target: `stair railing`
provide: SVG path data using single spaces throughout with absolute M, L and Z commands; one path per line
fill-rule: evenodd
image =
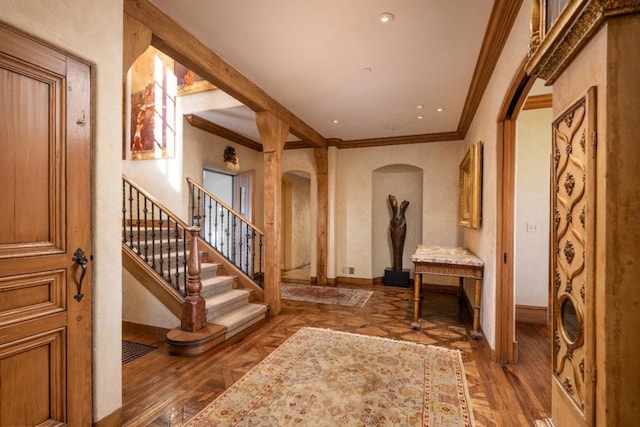
M 174 214 L 145 191 L 123 174 L 122 189 L 122 242 L 168 283 L 174 290 L 184 297 L 188 294 L 187 286 L 188 282 L 189 242 L 191 238 L 189 232 L 190 226 Z
M 263 289 L 263 249 L 264 233 L 232 208 L 190 178 L 187 178 L 190 194 L 190 208 L 192 225 L 201 227 L 200 237 L 221 255 L 232 263 L 259 286 Z

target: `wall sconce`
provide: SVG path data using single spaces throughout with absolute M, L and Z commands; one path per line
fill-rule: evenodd
M 239 161 L 236 155 L 235 149 L 231 146 L 227 146 L 224 152 L 224 160 L 225 168 L 230 171 L 234 172 L 238 172 L 240 168 Z

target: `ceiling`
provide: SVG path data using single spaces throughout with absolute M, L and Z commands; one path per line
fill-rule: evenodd
M 490 0 L 230 0 L 152 0 L 153 4 L 257 86 L 326 139 L 349 141 L 398 138 L 403 136 L 451 133 L 458 139 L 465 110 L 469 113 L 469 95 L 475 78 L 482 74 L 481 48 L 490 24 L 494 2 Z M 253 112 L 242 105 L 192 113 L 248 138 L 259 141 Z M 387 23 L 380 22 L 379 16 L 386 12 L 393 14 L 394 19 Z

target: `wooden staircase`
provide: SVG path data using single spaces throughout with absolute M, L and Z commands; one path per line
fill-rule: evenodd
M 171 213 L 142 190 L 123 177 L 123 266 L 166 307 L 182 322 L 182 327 L 170 330 L 166 337 L 172 353 L 180 355 L 196 355 L 231 341 L 239 340 L 260 326 L 267 318 L 269 307 L 255 300 L 262 298 L 261 288 L 257 291 L 251 286 L 244 290 L 246 280 L 239 280 L 238 275 L 228 275 L 226 270 L 236 271 L 218 262 L 208 246 L 197 236 L 197 232 Z M 188 289 L 195 279 L 202 285 L 199 294 L 204 300 L 206 315 L 206 324 L 198 330 L 185 328 L 185 305 L 189 295 Z M 197 260 L 199 275 L 193 276 L 190 269 L 193 259 Z M 197 257 L 192 257 L 190 248 L 197 248 Z M 143 203 L 139 202 L 139 194 L 143 194 Z M 153 211 L 152 220 L 147 216 Z M 145 217 L 140 218 L 141 209 Z M 127 189 L 130 195 L 126 199 Z

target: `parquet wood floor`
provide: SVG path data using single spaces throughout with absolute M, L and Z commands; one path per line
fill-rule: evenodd
M 548 326 L 517 324 L 520 360 L 519 365 L 505 366 L 491 362 L 483 343 L 468 339 L 470 324 L 469 314 L 464 310 L 460 322 L 455 295 L 427 293 L 423 309 L 422 330 L 416 331 L 409 328 L 412 311 L 412 289 L 372 286 L 374 292 L 365 307 L 359 308 L 283 300 L 281 314 L 267 320 L 262 328 L 236 343 L 229 345 L 213 354 L 184 358 L 169 355 L 165 344 L 159 336 L 124 333 L 123 339 L 159 346 L 157 350 L 123 366 L 123 421 L 126 426 L 180 426 L 203 408 L 300 328 L 311 326 L 411 341 L 459 349 L 462 353 L 477 426 L 531 426 L 534 420 L 550 417 L 550 353 Z

